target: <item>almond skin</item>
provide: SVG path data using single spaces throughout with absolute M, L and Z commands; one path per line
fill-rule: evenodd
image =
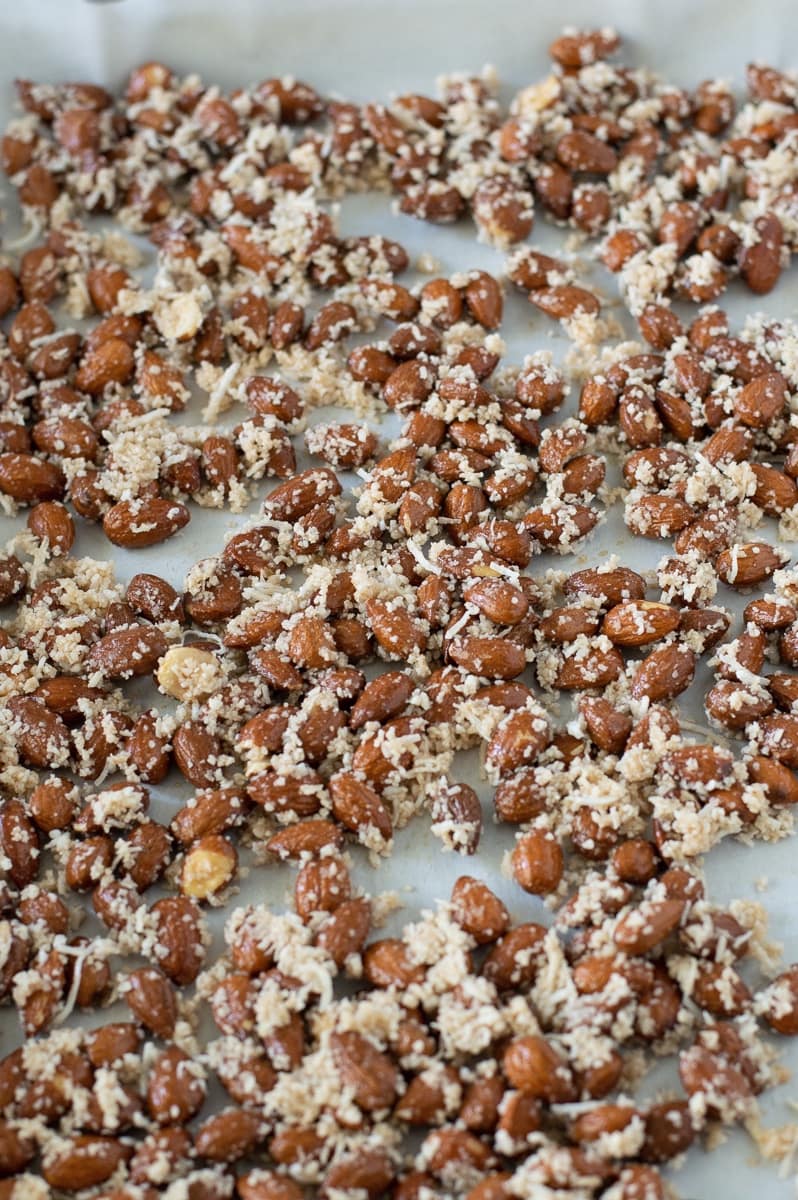
M 186 506 L 179 502 L 156 496 L 132 501 L 121 501 L 110 508 L 103 518 L 103 529 L 110 542 L 126 549 L 140 548 L 155 545 L 169 538 L 190 522 L 190 514 Z
M 627 647 L 639 647 L 661 639 L 679 626 L 680 618 L 678 610 L 667 604 L 642 600 L 640 601 L 627 601 L 615 606 L 605 615 L 602 625 L 602 631 L 614 644 Z

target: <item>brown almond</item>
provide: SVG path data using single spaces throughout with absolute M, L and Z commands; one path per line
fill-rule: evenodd
M 752 542 L 742 544 L 738 543 L 721 551 L 715 562 L 715 568 L 719 577 L 728 585 L 739 589 L 756 586 L 768 578 L 788 561 L 788 556 L 765 542 Z
M 636 956 L 645 954 L 662 943 L 679 926 L 684 910 L 684 902 L 673 898 L 660 901 L 645 901 L 622 917 L 618 922 L 613 936 L 616 946 L 628 954 Z
M 615 606 L 605 615 L 602 625 L 602 631 L 614 644 L 629 647 L 638 647 L 661 639 L 678 627 L 680 619 L 678 610 L 668 604 L 640 600 L 638 601 L 627 601 Z
M 388 1055 L 380 1051 L 364 1036 L 354 1031 L 333 1033 L 330 1040 L 333 1056 L 344 1086 L 352 1089 L 355 1101 L 364 1112 L 377 1112 L 390 1108 L 395 1100 L 399 1081 L 397 1068 Z
M 166 653 L 168 644 L 162 631 L 154 626 L 137 624 L 118 628 L 102 637 L 91 649 L 87 661 L 89 671 L 98 671 L 108 679 L 124 679 L 150 674 L 155 668 L 159 659 Z
M 457 640 L 449 645 L 449 657 L 461 667 L 474 674 L 493 679 L 512 679 L 521 674 L 526 666 L 526 656 L 523 648 L 515 643 L 501 637 L 468 637 Z
M 172 536 L 189 522 L 190 514 L 186 506 L 177 501 L 157 496 L 133 500 L 120 501 L 108 510 L 103 519 L 103 528 L 106 535 L 113 544 L 129 549 L 155 545 Z
M 694 675 L 696 659 L 695 654 L 689 648 L 675 644 L 670 644 L 652 652 L 640 663 L 631 684 L 631 692 L 635 699 L 647 698 L 653 703 L 674 698 L 686 689 L 692 681 Z
M 334 815 L 348 829 L 357 834 L 361 840 L 367 840 L 377 834 L 381 842 L 389 842 L 393 832 L 391 815 L 388 809 L 374 789 L 349 772 L 340 772 L 331 778 L 329 785 Z

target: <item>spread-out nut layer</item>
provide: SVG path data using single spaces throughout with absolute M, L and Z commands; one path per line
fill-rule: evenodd
M 723 1124 L 757 1128 L 756 1095 L 782 1078 L 770 1034 L 798 1034 L 798 968 L 780 966 L 758 905 L 738 900 L 723 909 L 706 898 L 697 858 L 727 835 L 772 839 L 789 834 L 798 793 L 798 576 L 764 519 L 777 517 L 782 542 L 798 530 L 798 328 L 754 317 L 736 332 L 716 306 L 681 320 L 670 301 L 714 302 L 735 275 L 756 295 L 774 287 L 796 240 L 796 82 L 767 66 L 750 66 L 746 103 L 712 80 L 688 94 L 641 69 L 609 65 L 619 39 L 605 30 L 566 34 L 550 47 L 555 69 L 502 110 L 490 77 L 445 79 L 439 98 L 404 94 L 389 105 L 330 102 L 299 81 L 274 79 L 228 94 L 152 62 L 134 70 L 120 99 L 96 85 L 17 83 L 23 112 L 2 138 L 2 165 L 18 192 L 34 246 L 0 264 L 0 501 L 28 518 L 0 563 L 0 788 L 0 995 L 18 1010 L 24 1044 L 0 1061 L 0 1200 L 86 1193 L 107 1200 L 301 1200 L 303 1195 L 488 1200 L 660 1200 L 670 1193 L 660 1169 Z M 580 349 L 578 402 L 562 415 L 571 384 L 548 352 L 502 367 L 503 283 L 483 269 L 402 285 L 408 254 L 384 236 L 339 237 L 327 201 L 364 188 L 394 192 L 401 211 L 435 223 L 471 215 L 480 236 L 507 251 L 506 276 L 541 313 L 561 321 Z M 481 874 L 482 801 L 460 773 L 459 751 L 480 748 L 495 820 L 518 831 L 504 868 L 523 892 L 546 900 L 554 919 L 519 923 L 477 873 L 460 876 L 449 899 L 393 937 L 377 936 L 391 901 L 358 892 L 349 869 L 358 845 L 377 863 L 415 813 Z M 177 535 L 197 504 L 243 510 L 268 478 L 261 513 L 190 570 L 181 588 L 144 571 L 120 585 L 108 564 L 71 555 L 80 522 L 100 522 L 108 541 L 131 552 Z M 596 243 L 596 255 L 615 273 L 645 344 L 608 343 L 602 296 L 567 262 L 526 246 L 537 209 Z M 562 571 L 553 557 L 581 546 L 615 503 L 634 536 L 664 541 L 657 569 L 644 576 L 615 559 Z M 233 904 L 241 852 L 258 872 L 282 860 L 296 867 L 293 913 Z M 704 741 L 688 731 L 678 706 L 702 659 L 711 670 Z M 150 793 L 174 772 L 195 792 L 165 823 L 150 816 Z M 635 1096 L 654 1059 L 677 1054 L 679 1085 L 647 1102 Z M 157 247 L 157 271 L 147 287 L 134 243 L 83 218 L 106 214 Z M 214 957 L 204 906 L 228 905 L 224 953 Z M 310 408 L 334 403 L 354 410 L 352 421 L 307 425 Z M 722 599 L 751 592 L 739 630 Z M 128 681 L 153 681 L 161 698 L 148 708 Z M 394 412 L 400 433 L 389 442 L 375 418 Z M 239 403 L 247 416 L 221 433 L 218 419 Z M 174 421 L 202 395 L 202 424 Z M 606 479 L 608 459 L 621 461 L 621 484 Z

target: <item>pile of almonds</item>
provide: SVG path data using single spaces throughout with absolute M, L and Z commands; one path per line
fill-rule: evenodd
M 713 302 L 736 274 L 757 295 L 773 289 L 795 243 L 797 85 L 768 66 L 750 66 L 746 104 L 712 80 L 687 93 L 642 70 L 609 64 L 619 38 L 608 30 L 565 34 L 552 45 L 553 72 L 501 109 L 490 78 L 449 77 L 439 99 L 407 94 L 387 105 L 327 101 L 302 82 L 272 79 L 228 95 L 152 62 L 135 69 L 119 99 L 97 85 L 17 83 L 23 114 L 6 130 L 1 155 L 36 245 L 0 264 L 0 503 L 27 518 L 0 561 L 0 997 L 18 1011 L 21 1045 L 0 1061 L 0 1200 L 83 1194 L 103 1200 L 299 1200 L 303 1198 L 662 1200 L 673 1193 L 660 1169 L 725 1124 L 757 1128 L 756 1095 L 783 1079 L 769 1034 L 798 1035 L 798 968 L 778 965 L 757 904 L 712 905 L 702 883 L 699 857 L 727 835 L 769 840 L 790 834 L 798 784 L 798 577 L 782 544 L 798 535 L 798 325 L 753 316 L 737 332 L 714 305 L 681 319 L 670 301 Z M 402 245 L 381 236 L 341 238 L 325 203 L 361 189 L 395 192 L 400 211 L 437 223 L 465 215 L 503 252 L 531 236 L 535 207 L 598 244 L 646 344 L 602 344 L 601 297 L 565 262 L 521 244 L 509 253 L 506 276 L 539 311 L 563 322 L 583 352 L 577 403 L 564 415 L 571 382 L 546 351 L 502 367 L 503 283 L 483 269 L 401 284 L 410 261 Z M 376 866 L 406 822 L 420 813 L 444 848 L 473 858 L 448 900 L 393 937 L 378 936 L 391 902 L 358 890 L 350 869 L 364 850 Z M 71 554 L 85 521 L 129 552 L 166 542 L 190 522 L 193 504 L 243 512 L 268 479 L 260 513 L 189 570 L 182 586 L 136 568 L 123 586 L 108 563 Z M 547 916 L 518 924 L 482 877 L 499 869 L 479 856 L 484 807 L 458 756 L 478 749 L 495 819 L 516 836 L 502 868 Z M 618 503 L 633 536 L 666 542 L 655 571 L 640 574 L 613 557 L 573 571 L 539 555 L 591 554 L 588 536 Z M 296 868 L 292 913 L 233 904 L 242 869 Z M 678 1055 L 679 1087 L 642 1103 L 635 1091 L 658 1055 Z M 83 221 L 104 213 L 157 248 L 156 277 L 145 287 L 135 244 Z M 703 741 L 693 736 L 676 701 L 708 670 Z M 333 401 L 353 409 L 352 420 L 309 424 L 310 410 Z M 226 907 L 224 952 L 213 947 L 208 908 Z M 151 816 L 152 788 L 170 798 L 169 822 Z M 746 593 L 742 629 L 722 601 Z M 238 403 L 244 419 L 217 424 Z M 378 423 L 395 413 L 395 438 Z

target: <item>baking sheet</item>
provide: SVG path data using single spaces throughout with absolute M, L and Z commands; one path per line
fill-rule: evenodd
M 81 78 L 117 87 L 133 64 L 152 58 L 161 58 L 182 74 L 193 70 L 226 87 L 291 72 L 323 91 L 357 99 L 385 98 L 395 90 L 432 92 L 436 75 L 451 70 L 479 71 L 487 62 L 497 67 L 506 96 L 547 70 L 546 46 L 565 24 L 616 24 L 632 58 L 687 86 L 720 74 L 741 84 L 745 62 L 758 58 L 779 66 L 798 66 L 798 16 L 789 0 L 752 4 L 747 0 L 672 0 L 667 4 L 630 0 L 526 0 L 334 0 L 108 0 L 33 0 L 13 5 L 5 2 L 0 18 L 0 121 L 10 116 L 11 80 L 18 75 L 46 81 Z M 476 860 L 444 853 L 422 816 L 397 837 L 393 855 L 376 874 L 356 852 L 356 880 L 371 893 L 397 888 L 406 907 L 392 920 L 396 928 L 447 895 L 456 877 L 465 871 L 487 877 L 518 920 L 545 919 L 543 905 L 500 876 L 497 864 L 513 841 L 512 830 L 492 826 L 488 807 L 485 834 Z M 728 841 L 714 851 L 707 862 L 712 898 L 720 902 L 737 896 L 762 900 L 770 912 L 772 934 L 783 943 L 786 960 L 798 959 L 796 839 L 751 849 Z M 413 258 L 431 249 L 445 273 L 476 266 L 499 272 L 502 254 L 474 241 L 473 227 L 435 228 L 391 212 L 387 198 L 357 197 L 344 200 L 339 217 L 343 234 L 381 232 L 402 242 Z M 81 524 L 74 553 L 112 558 L 123 581 L 138 571 L 155 571 L 180 588 L 186 569 L 198 558 L 218 550 L 225 535 L 257 512 L 257 499 L 243 516 L 193 508 L 189 528 L 163 545 L 134 552 L 117 551 L 96 528 Z M 682 1196 L 708 1200 L 722 1189 L 726 1200 L 780 1200 L 796 1194 L 794 1181 L 761 1162 L 749 1138 L 735 1134 L 711 1156 L 695 1148 L 674 1181 Z M 568 348 L 550 322 L 517 297 L 508 295 L 503 333 L 509 345 L 505 362 L 519 362 L 525 353 L 548 346 L 559 359 Z M 617 511 L 572 559 L 544 561 L 571 570 L 603 553 L 615 553 L 636 569 L 652 568 L 666 546 L 629 540 Z M 294 873 L 276 866 L 254 870 L 242 881 L 239 902 L 285 903 Z M 796 314 L 798 271 L 754 305 L 772 315 Z M 171 777 L 168 788 L 154 791 L 153 816 L 167 822 L 192 789 Z M 786 1104 L 798 1094 L 798 1082 L 775 1090 L 764 1104 L 767 1125 L 778 1125 L 793 1117 Z M 0 1053 L 6 1054 L 20 1040 L 15 1014 L 3 1009 L 0 1022 Z M 735 323 L 743 319 L 753 299 L 736 286 L 722 300 Z M 563 237 L 540 220 L 530 240 L 538 247 L 557 250 Z M 479 766 L 474 753 L 460 759 L 458 777 L 476 782 Z M 784 1062 L 798 1070 L 798 1042 L 784 1042 Z M 210 912 L 217 944 L 227 909 Z M 3 521 L 3 540 L 24 522 L 24 512 L 17 522 Z M 89 1025 L 114 1019 L 110 1010 L 86 1018 Z M 611 293 L 612 280 L 599 270 L 593 278 Z M 2 200 L 13 226 L 13 204 L 7 188 Z M 317 410 L 312 420 L 330 420 L 331 410 Z M 718 599 L 732 607 L 736 598 L 724 592 Z M 491 789 L 476 783 L 486 803 Z M 225 418 L 232 424 L 241 415 L 235 410 Z

